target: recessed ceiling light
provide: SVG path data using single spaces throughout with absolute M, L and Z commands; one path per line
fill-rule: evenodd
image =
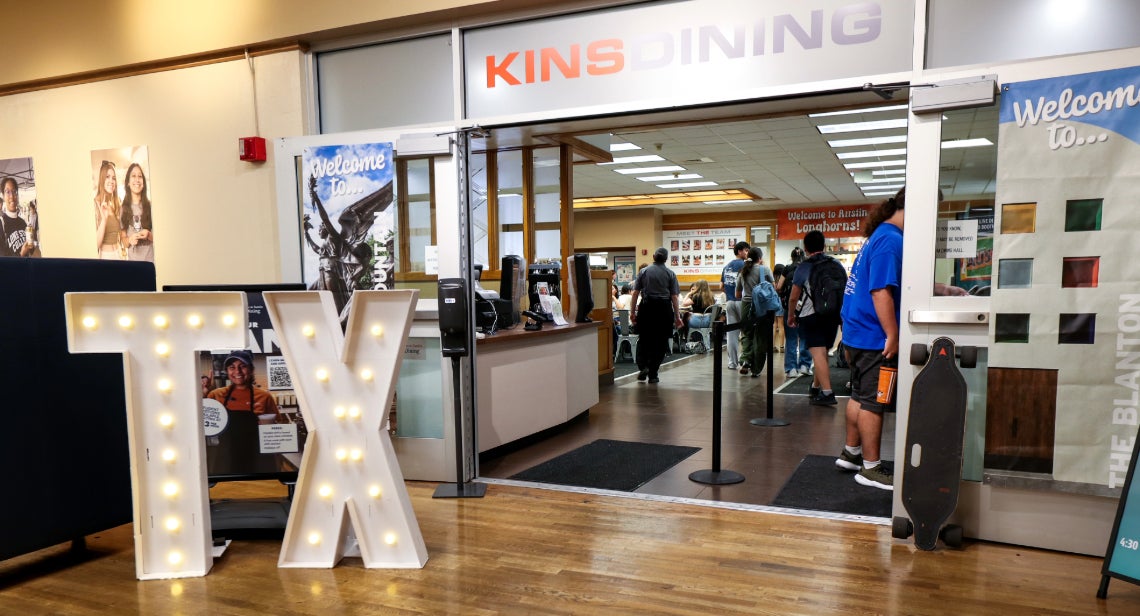
M 966 139 L 945 141 L 941 143 L 941 149 L 951 149 L 962 148 L 979 147 L 992 146 L 993 144 L 989 139 L 983 138 L 977 138 L 973 139 Z
M 857 176 L 853 179 L 857 184 L 894 183 L 898 183 L 901 179 L 897 177 L 881 177 L 861 178 Z
M 703 202 L 704 204 L 715 205 L 725 204 L 746 203 L 752 203 L 754 200 L 746 199 L 741 199 L 737 200 L 710 201 Z
M 681 180 L 698 179 L 703 177 L 702 175 L 694 173 L 690 173 L 688 174 L 666 175 L 659 175 L 640 177 L 635 178 L 646 182 L 657 181 Z
M 877 130 L 898 129 L 907 127 L 907 119 L 893 119 L 891 120 L 881 120 L 851 123 L 820 125 L 817 128 L 821 134 L 830 134 Z
M 889 169 L 885 170 L 876 170 L 871 173 L 875 176 L 892 176 L 905 175 L 906 172 L 905 169 Z
M 821 117 L 856 114 L 890 111 L 899 110 L 905 110 L 908 106 L 905 104 L 897 105 L 885 106 L 857 109 L 819 113 L 809 114 L 808 117 Z
M 863 192 L 864 196 L 870 197 L 875 196 L 894 196 L 898 190 L 891 190 L 889 191 Z M 875 188 L 881 188 L 880 186 Z
M 709 181 L 705 181 L 701 182 L 684 182 L 680 183 L 658 184 L 657 187 L 662 188 L 686 188 L 693 187 L 714 186 L 718 185 L 717 182 Z
M 663 161 L 666 159 L 658 155 L 637 155 L 639 156 L 618 157 L 614 158 L 612 162 L 601 163 L 597 163 L 599 166 L 617 164 L 626 164 Z
M 855 152 L 847 152 L 837 153 L 836 155 L 840 160 L 889 156 L 907 155 L 907 148 L 897 148 L 895 149 L 859 151 Z
M 636 150 L 643 149 L 635 144 L 631 143 L 620 142 L 618 143 L 611 143 L 609 147 L 609 151 L 614 152 L 621 151 Z
M 857 163 L 848 163 L 843 166 L 847 169 L 863 169 L 885 167 L 901 167 L 906 165 L 906 160 L 894 160 L 892 161 L 873 161 Z
M 648 167 L 640 168 L 636 168 L 614 169 L 615 172 L 623 175 L 647 173 L 659 173 L 679 171 L 686 171 L 684 167 L 676 165 L 671 165 L 669 166 Z
M 865 138 L 860 138 L 841 140 L 834 140 L 828 141 L 829 146 L 833 148 L 850 147 L 861 147 L 873 145 L 900 143 L 907 143 L 907 135 L 894 135 L 892 136 L 884 136 Z

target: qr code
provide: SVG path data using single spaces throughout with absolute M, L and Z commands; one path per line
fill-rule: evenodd
M 292 389 L 291 379 L 285 364 L 269 364 L 268 369 L 269 386 L 271 390 L 279 390 Z

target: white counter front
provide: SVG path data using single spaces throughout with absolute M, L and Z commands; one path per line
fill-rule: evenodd
M 520 328 L 499 332 L 477 342 L 478 413 L 478 449 L 482 452 L 564 423 L 592 407 L 599 402 L 598 373 L 598 333 L 601 323 L 594 322 L 552 326 L 548 324 L 541 331 L 529 332 Z

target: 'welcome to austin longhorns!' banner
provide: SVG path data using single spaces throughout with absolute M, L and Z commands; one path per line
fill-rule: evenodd
M 1136 204 L 1140 184 L 1140 67 L 1008 84 L 1002 94 L 999 140 L 997 216 L 994 252 L 998 280 L 993 292 L 986 458 L 1036 459 L 1056 480 L 1121 487 L 1126 477 L 1140 410 L 1140 256 L 1135 239 L 1140 228 Z M 1009 387 L 1022 387 L 1014 397 Z
M 857 205 L 837 206 L 818 208 L 794 208 L 777 210 L 777 240 L 801 240 L 808 231 L 819 230 L 828 238 L 862 237 L 862 224 L 869 211 L 869 205 Z

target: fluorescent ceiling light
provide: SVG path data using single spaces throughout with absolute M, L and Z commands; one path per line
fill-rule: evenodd
M 973 139 L 967 139 L 945 141 L 941 143 L 941 149 L 950 149 L 991 146 L 994 144 L 991 141 L 985 138 L 977 138 Z
M 658 155 L 637 155 L 639 156 L 618 157 L 614 158 L 612 162 L 602 163 L 598 163 L 599 166 L 604 165 L 621 164 L 625 164 L 662 161 L 666 159 Z
M 679 171 L 686 171 L 684 167 L 676 165 L 671 165 L 669 166 L 648 167 L 640 168 L 636 168 L 614 169 L 615 172 L 623 175 L 647 173 L 659 173 Z
M 833 148 L 850 147 L 861 147 L 873 145 L 900 143 L 907 143 L 907 135 L 895 135 L 893 136 L 885 136 L 828 141 L 829 146 Z
M 893 161 L 875 161 L 856 163 L 848 163 L 843 166 L 847 169 L 863 169 L 883 167 L 902 167 L 906 165 L 906 160 L 895 160 Z
M 905 184 L 900 182 L 895 184 L 884 184 L 880 185 L 868 186 L 861 188 L 865 193 L 870 192 L 886 190 L 890 190 L 897 191 L 897 189 L 902 188 Z
M 908 107 L 905 103 L 900 105 L 895 105 L 838 111 L 809 114 L 808 117 L 824 117 L 842 115 L 869 113 L 889 111 L 900 110 L 904 110 Z
M 905 175 L 906 172 L 905 169 L 889 169 L 887 170 L 876 170 L 872 172 L 872 175 L 877 176 L 892 176 Z
M 636 179 L 647 182 L 656 181 L 685 180 L 692 179 L 698 179 L 703 177 L 702 175 L 694 173 L 688 173 L 690 174 L 661 175 L 638 177 Z
M 907 119 L 880 120 L 851 123 L 820 125 L 817 128 L 821 134 L 830 134 L 877 130 L 898 129 L 907 127 Z
M 851 159 L 890 156 L 906 155 L 908 149 L 904 148 L 896 148 L 898 149 L 876 150 L 871 150 L 865 151 L 837 153 L 836 155 L 840 160 Z
M 643 149 L 635 144 L 626 142 L 620 142 L 618 143 L 611 143 L 609 147 L 609 151 L 612 152 L 634 150 Z
M 711 181 L 705 181 L 701 182 L 688 182 L 664 184 L 658 184 L 657 187 L 662 188 L 687 188 L 691 187 L 714 186 L 719 185 L 715 182 Z
M 738 199 L 736 200 L 710 201 L 703 202 L 704 204 L 715 205 L 723 204 L 744 203 L 750 203 L 754 200 L 746 199 Z
M 855 183 L 860 184 L 889 183 L 898 183 L 901 179 L 897 177 L 882 177 L 860 178 L 856 176 L 854 179 Z
M 873 196 L 894 196 L 898 190 L 891 190 L 889 191 L 864 192 L 864 196 L 870 197 Z M 875 187 L 878 188 L 883 188 L 881 187 Z

